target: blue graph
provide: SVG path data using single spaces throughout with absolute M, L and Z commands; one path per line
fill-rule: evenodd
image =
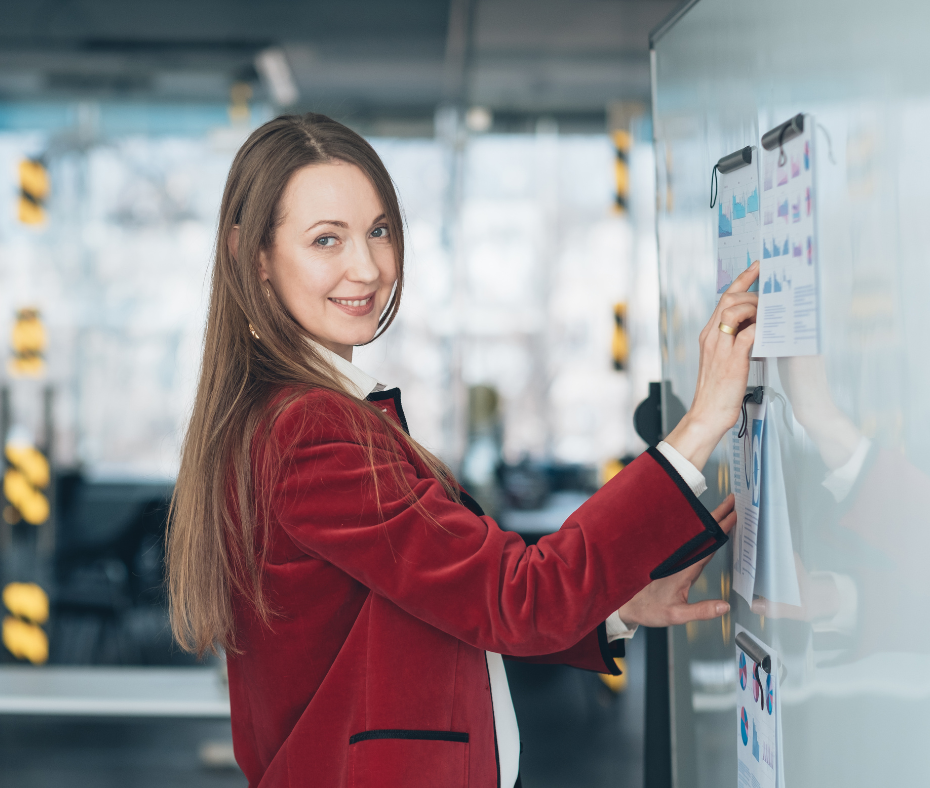
M 732 200 L 732 219 L 745 219 L 747 210 L 745 204 L 737 201 L 736 196 L 734 194 Z
M 761 492 L 761 455 L 762 447 L 761 445 L 764 421 L 759 419 L 753 419 L 752 426 L 752 437 L 751 444 L 752 456 L 751 460 L 752 464 L 751 494 L 752 506 L 756 507 L 760 506 Z
M 779 203 L 778 206 L 777 215 L 780 217 L 784 217 L 787 222 L 788 219 L 788 213 L 789 215 L 788 206 L 788 202 L 787 197 L 783 202 Z
M 763 239 L 763 259 L 768 259 L 781 256 L 789 256 L 789 243 L 788 238 L 786 238 L 783 246 L 780 246 L 778 242 L 773 237 L 771 248 L 766 239 Z
M 792 282 L 784 277 L 780 280 L 776 274 L 772 273 L 766 280 L 763 286 L 763 294 L 779 293 L 783 291 L 784 287 L 790 287 Z
M 722 203 L 718 205 L 719 210 L 718 217 L 718 237 L 728 237 L 732 236 L 732 222 L 730 218 L 724 214 Z
M 753 728 L 752 733 L 752 754 L 754 758 L 758 761 L 760 760 L 760 748 L 755 721 L 753 718 L 752 724 Z
M 758 187 L 747 197 L 747 212 L 751 213 L 759 211 L 759 202 Z

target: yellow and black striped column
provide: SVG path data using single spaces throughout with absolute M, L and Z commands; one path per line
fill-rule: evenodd
M 39 158 L 29 158 L 22 160 L 19 166 L 20 195 L 19 200 L 18 215 L 21 222 L 28 225 L 43 225 L 46 220 L 46 212 L 45 205 L 50 189 L 50 182 L 47 169 L 43 161 Z

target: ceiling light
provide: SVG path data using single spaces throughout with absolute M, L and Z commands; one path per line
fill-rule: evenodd
M 284 52 L 281 48 L 272 48 L 261 51 L 255 58 L 255 67 L 263 82 L 269 91 L 275 103 L 280 106 L 288 106 L 293 104 L 299 99 L 299 92 L 295 79 Z

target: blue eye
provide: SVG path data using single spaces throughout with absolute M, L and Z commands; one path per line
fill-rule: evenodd
M 328 247 L 334 245 L 336 241 L 336 238 L 332 236 L 326 236 L 319 238 L 315 241 L 316 245 L 323 247 Z
M 387 226 L 382 226 L 376 228 L 372 231 L 371 236 L 375 238 L 387 238 L 389 234 Z

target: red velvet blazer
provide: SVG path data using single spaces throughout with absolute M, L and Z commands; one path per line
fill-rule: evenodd
M 269 627 L 258 622 L 241 599 L 235 603 L 237 653 L 228 656 L 233 738 L 236 757 L 251 786 L 318 786 L 322 788 L 495 788 L 499 782 L 493 713 L 485 650 L 534 661 L 564 663 L 599 672 L 618 673 L 602 622 L 652 580 L 675 572 L 716 550 L 727 538 L 661 453 L 649 450 L 593 495 L 558 531 L 528 548 L 517 534 L 503 530 L 466 497 L 467 506 L 452 502 L 414 454 L 404 449 L 402 471 L 419 501 L 441 527 L 411 505 L 385 466 L 395 461 L 387 451 L 376 451 L 381 511 L 376 502 L 367 451 L 357 443 L 331 393 L 316 391 L 297 400 L 276 420 L 270 439 L 291 452 L 276 480 L 258 480 L 255 495 L 270 495 L 269 540 L 263 580 L 270 604 L 280 612 Z M 398 389 L 369 396 L 406 428 Z M 256 471 L 266 447 L 253 451 Z

